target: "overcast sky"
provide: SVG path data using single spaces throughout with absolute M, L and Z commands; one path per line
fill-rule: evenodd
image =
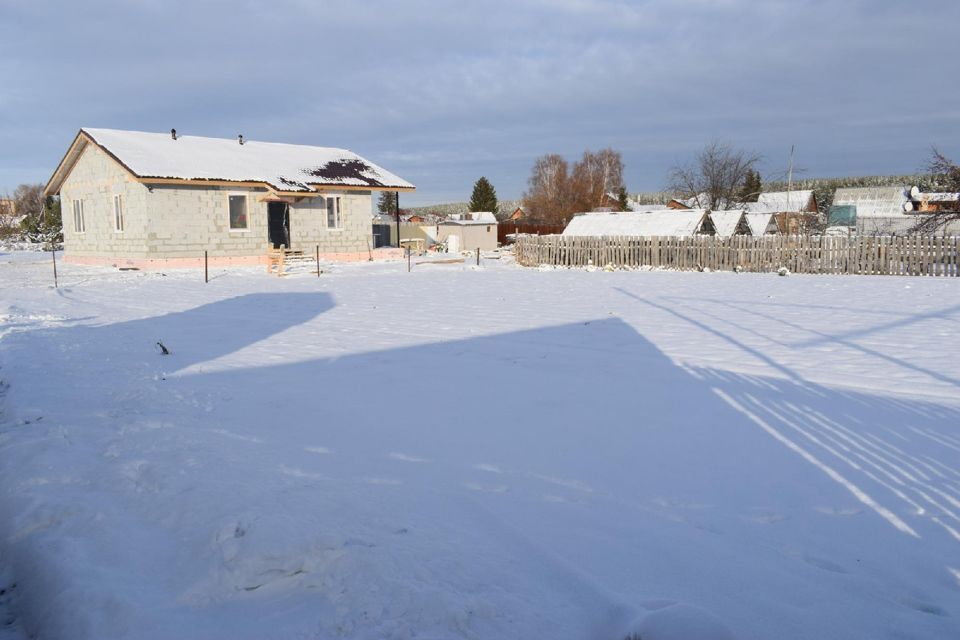
M 165 0 L 0 0 L 0 194 L 23 182 L 46 182 L 80 126 L 99 127 L 230 137 L 349 148 L 418 185 L 417 193 L 401 196 L 404 205 L 466 200 L 477 177 L 488 176 L 502 200 L 521 196 L 534 158 L 553 151 L 574 160 L 586 149 L 612 147 L 622 152 L 630 191 L 661 189 L 671 165 L 688 160 L 706 141 L 716 138 L 763 155 L 762 172 L 772 174 L 785 170 L 791 143 L 806 177 L 906 173 L 920 170 L 933 143 L 960 161 L 960 85 L 957 72 L 960 1 L 747 2 L 739 0 L 679 0 L 647 2 L 568 0 L 350 2 L 297 0 L 201 2 Z

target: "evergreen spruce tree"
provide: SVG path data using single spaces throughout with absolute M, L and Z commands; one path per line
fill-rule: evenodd
M 748 169 L 742 188 L 740 198 L 742 202 L 757 202 L 762 189 L 761 179 L 758 171 L 752 169 Z
M 494 187 L 485 177 L 480 177 L 475 184 L 469 204 L 469 212 L 491 212 L 495 215 L 498 215 L 499 211 L 498 203 Z
M 59 199 L 48 195 L 44 200 L 42 209 L 26 216 L 21 223 L 21 230 L 26 238 L 32 242 L 43 242 L 57 244 L 63 241 L 61 217 L 61 205 Z
M 385 191 L 381 191 L 379 196 L 377 208 L 379 214 L 388 215 L 392 217 L 396 215 L 397 207 L 397 202 L 395 192 Z
M 621 186 L 617 193 L 618 199 L 618 203 L 619 211 L 624 212 L 630 210 L 628 199 L 628 195 L 625 187 Z

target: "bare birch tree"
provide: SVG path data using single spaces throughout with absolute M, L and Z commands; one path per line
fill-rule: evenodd
M 705 146 L 690 164 L 676 166 L 670 170 L 668 188 L 684 198 L 692 200 L 694 207 L 715 210 L 734 208 L 742 204 L 743 187 L 749 173 L 760 159 L 758 155 L 731 147 L 729 144 L 713 141 Z
M 574 165 L 572 177 L 572 196 L 575 208 L 579 211 L 590 211 L 603 206 L 610 200 L 616 200 L 620 191 L 624 188 L 623 177 L 624 168 L 621 154 L 610 147 L 597 152 L 585 151 L 581 160 Z
M 536 159 L 528 183 L 528 189 L 522 197 L 530 219 L 544 222 L 559 223 L 566 222 L 573 210 L 570 200 L 570 180 L 568 162 L 559 154 L 548 154 Z

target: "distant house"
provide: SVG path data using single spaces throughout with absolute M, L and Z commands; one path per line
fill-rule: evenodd
M 818 209 L 815 195 L 813 190 L 798 190 L 796 191 L 770 192 L 760 193 L 757 203 L 745 203 L 744 207 L 751 213 L 817 213 Z
M 691 236 L 702 232 L 707 213 L 704 209 L 677 211 L 659 209 L 634 212 L 597 212 L 581 213 L 574 216 L 563 231 L 563 236 Z
M 518 206 L 508 217 L 507 220 L 514 222 L 519 221 L 525 218 L 527 214 L 522 206 Z
M 498 221 L 492 212 L 472 212 L 452 216 L 436 225 L 436 240 L 451 245 L 456 244 L 459 250 L 468 251 L 476 249 L 487 250 L 496 249 L 498 245 L 497 236 Z
M 81 129 L 45 188 L 44 195 L 60 194 L 64 225 L 65 260 L 74 262 L 136 266 L 188 266 L 198 264 L 207 250 L 212 264 L 253 264 L 265 262 L 268 247 L 319 251 L 324 257 L 337 260 L 366 259 L 373 236 L 370 195 L 374 190 L 412 191 L 415 186 L 352 152 L 342 149 L 231 139 L 100 129 Z
M 909 194 L 910 199 L 913 206 L 913 210 L 919 213 L 930 213 L 953 212 L 960 211 L 960 193 L 938 192 L 926 193 L 921 191 L 916 185 L 910 189 Z

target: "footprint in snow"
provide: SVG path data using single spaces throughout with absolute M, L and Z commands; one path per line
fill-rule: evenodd
M 846 517 L 858 515 L 862 512 L 862 509 L 854 507 L 847 508 L 831 507 L 816 507 L 815 510 L 821 514 L 835 516 L 842 516 Z
M 372 477 L 364 478 L 363 481 L 368 484 L 374 485 L 378 485 L 393 486 L 400 485 L 403 483 L 399 480 L 388 478 Z
M 904 606 L 926 614 L 941 616 L 946 616 L 948 615 L 942 607 L 934 604 L 909 597 L 903 597 L 900 601 Z
M 847 570 L 840 565 L 830 560 L 807 554 L 803 554 L 802 558 L 806 563 L 823 570 L 837 573 L 846 574 Z
M 773 513 L 768 513 L 764 514 L 759 514 L 751 516 L 746 516 L 745 520 L 760 524 L 774 524 L 788 520 L 789 516 Z
M 476 483 L 468 483 L 464 486 L 470 490 L 491 493 L 503 493 L 509 491 L 509 487 L 505 485 L 492 485 Z
M 431 460 L 407 454 L 400 452 L 390 452 L 386 457 L 390 459 L 407 462 L 414 463 L 427 463 Z
M 312 453 L 321 454 L 330 454 L 331 450 L 326 447 L 316 446 L 308 446 L 304 447 L 304 451 Z
M 592 493 L 593 489 L 584 483 L 577 480 L 571 480 L 533 473 L 530 473 L 529 476 L 536 479 L 564 488 L 573 489 L 587 493 Z

